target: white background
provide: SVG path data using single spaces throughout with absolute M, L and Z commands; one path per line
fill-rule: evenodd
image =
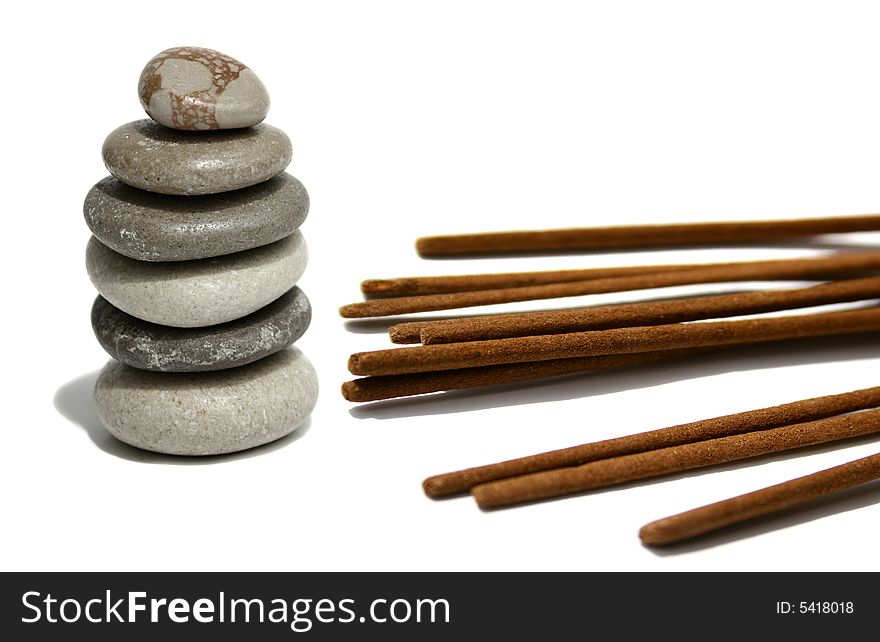
M 255 2 L 27 3 L 5 8 L 2 23 L 3 328 L 2 569 L 295 570 L 620 570 L 879 569 L 876 538 L 880 489 L 876 484 L 831 502 L 660 554 L 640 546 L 636 531 L 653 519 L 877 452 L 876 439 L 816 449 L 487 514 L 466 498 L 437 502 L 424 498 L 419 483 L 427 475 L 564 446 L 807 397 L 876 385 L 880 342 L 845 340 L 756 349 L 687 363 L 356 408 L 338 394 L 349 352 L 389 346 L 379 323 L 347 329 L 335 308 L 358 299 L 358 281 L 373 277 L 813 255 L 829 250 L 803 246 L 464 261 L 419 260 L 412 241 L 424 234 L 523 228 L 853 214 L 880 210 L 880 8 L 870 2 L 608 2 Z M 89 235 L 80 210 L 86 190 L 105 175 L 99 149 L 106 134 L 123 122 L 144 117 L 134 89 L 142 65 L 159 50 L 178 45 L 208 46 L 238 57 L 261 75 L 273 99 L 268 122 L 287 130 L 295 145 L 291 171 L 307 185 L 313 208 L 304 229 L 313 257 L 302 283 L 316 310 L 311 330 L 299 344 L 318 368 L 323 392 L 308 429 L 273 446 L 222 459 L 176 459 L 140 452 L 116 442 L 97 425 L 89 390 L 106 357 L 90 332 L 89 311 L 95 293 L 83 268 L 83 251 Z M 631 300 L 693 291 L 678 289 L 551 302 L 543 307 Z M 876 244 L 878 236 L 865 234 L 847 242 Z

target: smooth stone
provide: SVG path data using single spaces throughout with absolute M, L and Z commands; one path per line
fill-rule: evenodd
M 162 51 L 148 62 L 141 74 L 138 85 L 138 94 L 142 105 L 149 116 L 162 125 L 179 130 L 211 130 L 250 127 L 263 121 L 269 109 L 269 95 L 264 85 L 253 71 L 236 59 L 211 49 L 196 47 L 176 47 Z
M 248 364 L 275 353 L 293 344 L 308 328 L 311 318 L 311 308 L 308 299 L 297 286 L 257 312 L 237 320 L 203 328 L 175 328 L 143 321 L 116 308 L 99 295 L 94 302 L 91 314 L 92 328 L 100 344 L 114 358 L 132 367 L 163 372 L 189 372 L 214 371 Z
M 93 233 L 103 244 L 124 255 L 141 261 L 182 261 L 224 255 L 265 245 L 290 235 L 304 222 L 309 209 L 309 197 L 303 185 L 291 175 L 284 173 L 261 184 L 239 190 L 192 199 L 152 193 L 130 187 L 110 176 L 100 181 L 86 195 L 83 209 L 86 222 Z
M 318 393 L 318 381 L 313 366 L 298 349 L 291 347 L 250 365 L 214 372 L 190 373 L 161 373 L 133 368 L 117 361 L 110 361 L 101 372 L 95 386 L 96 411 L 101 422 L 115 438 L 138 448 L 174 455 L 215 455 L 243 450 L 273 441 L 290 433 L 303 423 L 314 408 Z
M 269 304 L 293 287 L 304 271 L 308 258 L 307 247 L 301 233 L 297 230 L 291 236 L 269 245 L 220 257 L 181 262 L 142 262 L 122 255 L 106 247 L 93 236 L 88 243 L 86 254 L 86 266 L 90 279 L 100 294 L 116 307 L 137 318 L 163 325 L 188 328 L 213 325 L 241 318 Z
M 185 132 L 169 129 L 150 120 L 144 119 L 123 125 L 109 134 L 103 145 L 102 152 L 105 165 L 113 176 L 132 187 L 158 193 L 176 195 L 199 195 L 219 193 L 251 186 L 267 180 L 282 172 L 289 165 L 292 155 L 292 145 L 286 133 L 265 123 L 251 128 L 220 132 Z

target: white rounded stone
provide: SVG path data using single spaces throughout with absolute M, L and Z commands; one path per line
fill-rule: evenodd
M 121 441 L 142 449 L 174 455 L 214 455 L 238 451 L 268 443 L 289 434 L 306 420 L 316 403 L 318 392 L 317 376 L 309 360 L 297 348 L 289 348 L 252 364 L 220 371 L 192 373 L 164 373 L 138 369 L 111 360 L 102 371 L 95 386 L 95 400 L 98 417 L 111 434 Z
M 135 260 L 115 252 L 92 237 L 87 246 L 86 265 L 90 279 L 101 295 L 116 307 L 139 319 L 173 327 L 201 327 L 222 323 L 243 317 L 271 303 L 293 287 L 304 271 L 308 258 L 307 245 L 299 230 L 291 235 L 274 243 L 249 250 L 219 257 L 179 262 L 148 262 Z

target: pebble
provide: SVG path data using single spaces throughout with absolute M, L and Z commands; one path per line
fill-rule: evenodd
M 220 257 L 178 262 L 147 262 L 135 260 L 113 251 L 92 236 L 86 249 L 86 266 L 90 279 L 100 294 L 116 307 L 137 318 L 159 324 L 178 327 L 200 327 L 222 323 L 243 317 L 269 304 L 294 286 L 306 267 L 308 252 L 302 233 L 298 230 L 286 238 L 265 246 Z
M 272 303 L 241 319 L 203 328 L 175 328 L 143 321 L 116 308 L 99 295 L 94 302 L 91 315 L 92 328 L 100 344 L 114 358 L 132 367 L 163 372 L 194 372 L 219 370 L 248 364 L 275 353 L 291 345 L 307 330 L 311 319 L 311 309 L 308 299 L 297 286 Z
M 211 130 L 250 127 L 263 121 L 269 109 L 269 97 L 266 88 L 254 72 L 236 59 L 211 49 L 196 47 L 175 47 L 161 52 L 148 62 L 139 78 L 138 91 L 140 102 L 150 117 L 164 126 L 180 130 Z
M 310 362 L 298 349 L 292 347 L 246 366 L 213 372 L 185 373 L 163 373 L 133 368 L 117 361 L 110 361 L 99 375 L 95 389 L 96 414 L 109 432 L 121 441 L 146 450 L 175 455 L 213 455 L 243 450 L 271 442 L 292 432 L 305 421 L 316 403 L 318 392 L 317 376 Z
M 267 180 L 282 172 L 291 161 L 292 149 L 290 140 L 284 132 L 269 125 L 261 124 L 251 128 L 217 132 L 186 132 L 169 129 L 150 120 L 144 119 L 123 125 L 109 134 L 103 145 L 102 152 L 105 165 L 110 173 L 121 181 L 135 188 L 158 193 L 176 195 L 199 195 L 219 193 L 251 186 Z
M 223 255 L 265 245 L 290 235 L 304 222 L 309 209 L 309 197 L 303 185 L 291 175 L 283 173 L 265 182 L 241 190 L 191 199 L 152 193 L 130 187 L 111 176 L 101 180 L 87 194 L 83 207 L 85 219 L 92 232 L 104 245 L 131 258 L 144 261 L 182 261 Z

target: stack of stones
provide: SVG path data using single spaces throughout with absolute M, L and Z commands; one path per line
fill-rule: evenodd
M 130 123 L 113 130 L 103 145 L 103 159 L 111 175 L 97 183 L 85 198 L 84 215 L 93 235 L 87 247 L 87 271 L 99 294 L 92 309 L 92 325 L 99 342 L 113 358 L 99 375 L 95 391 L 97 414 L 104 425 L 118 439 L 144 449 L 177 455 L 210 455 L 236 451 L 264 444 L 292 432 L 308 418 L 317 399 L 317 377 L 308 359 L 292 345 L 307 329 L 312 315 L 308 299 L 296 285 L 307 263 L 307 248 L 299 228 L 308 214 L 309 200 L 303 184 L 284 171 L 291 159 L 291 143 L 283 131 L 262 123 L 270 103 L 261 80 L 238 60 L 209 49 L 185 47 L 165 50 L 148 63 L 139 80 L 140 101 L 151 118 Z

